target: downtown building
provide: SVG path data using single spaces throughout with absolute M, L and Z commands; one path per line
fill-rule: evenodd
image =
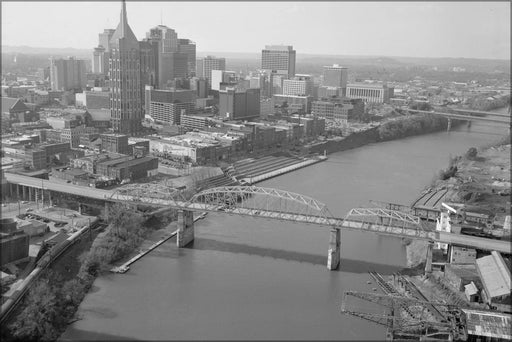
M 289 79 L 295 76 L 296 52 L 293 48 L 293 46 L 277 45 L 268 45 L 262 50 L 261 61 L 261 71 L 266 74 L 265 85 L 262 89 L 265 97 L 270 97 L 277 94 L 283 94 L 283 86 L 284 80 Z
M 98 42 L 99 40 L 98 47 L 94 48 L 93 52 L 92 65 L 92 73 L 97 74 L 107 75 L 109 71 L 110 45 L 110 40 L 115 31 L 114 29 L 106 29 L 101 34 L 100 32 Z
M 85 61 L 76 59 L 72 57 L 65 59 L 50 59 L 50 81 L 52 90 L 65 91 L 76 91 L 85 89 L 87 83 Z
M 261 68 L 268 73 L 271 74 L 285 75 L 288 78 L 295 76 L 296 52 L 293 48 L 293 46 L 275 45 L 267 45 L 262 51 Z
M 222 89 L 227 87 L 234 86 L 238 83 L 238 77 L 234 71 L 216 70 L 211 70 L 211 78 L 210 85 L 212 90 L 220 91 Z
M 155 121 L 168 123 L 172 125 L 181 125 L 181 116 L 193 114 L 195 113 L 196 100 L 196 93 L 194 90 L 178 89 L 173 89 L 157 90 L 150 86 L 146 86 L 145 92 L 146 102 L 146 113 Z
M 206 78 L 210 84 L 212 80 L 212 70 L 226 70 L 226 62 L 225 58 L 217 58 L 214 56 L 206 56 L 205 58 L 197 59 L 196 64 L 196 76 L 202 78 Z
M 300 75 L 298 74 L 291 78 L 292 79 L 287 79 L 283 80 L 283 88 L 282 95 L 306 96 L 313 96 L 313 88 L 314 86 L 312 78 L 310 75 Z
M 145 43 L 153 47 L 155 76 L 154 82 L 147 82 L 146 84 L 154 85 L 161 89 L 169 86 L 175 79 L 183 79 L 191 77 L 195 72 L 195 63 L 194 68 L 190 65 L 191 59 L 195 62 L 195 44 L 191 41 L 187 39 L 179 39 L 175 30 L 163 25 L 158 25 L 150 30 L 146 35 Z
M 394 89 L 393 87 L 389 87 L 385 84 L 361 83 L 356 83 L 352 84 L 347 84 L 347 97 L 352 98 L 360 98 L 369 103 L 389 103 L 390 98 L 393 97 Z
M 255 119 L 260 116 L 260 89 L 241 89 L 234 87 L 229 87 L 219 91 L 219 115 L 224 118 L 231 120 L 242 120 Z
M 134 34 L 129 26 L 127 20 L 126 5 L 123 1 L 120 22 L 111 38 L 110 43 L 111 53 L 110 51 L 109 68 L 111 91 L 110 103 L 111 115 L 111 125 L 115 133 L 135 135 L 139 134 L 142 129 L 143 109 L 141 77 L 141 66 L 140 45 Z
M 346 96 L 346 91 L 348 79 L 348 68 L 339 66 L 338 64 L 335 64 L 331 66 L 324 66 L 323 75 L 323 82 L 321 86 L 322 90 L 319 89 L 319 97 L 328 97 L 337 96 L 341 97 Z

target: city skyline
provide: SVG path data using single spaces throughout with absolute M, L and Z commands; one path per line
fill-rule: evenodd
M 149 28 L 162 24 L 174 29 L 179 36 L 186 37 L 196 42 L 198 51 L 257 53 L 266 45 L 273 44 L 292 45 L 297 52 L 307 54 L 346 55 L 371 55 L 437 58 L 435 57 L 502 59 L 510 59 L 510 2 L 444 2 L 436 3 L 416 2 L 412 3 L 374 2 L 359 3 L 345 2 L 314 3 L 310 2 L 248 2 L 244 3 L 222 2 L 153 2 L 145 3 L 128 1 L 127 5 L 130 16 L 130 25 L 137 39 L 142 40 Z M 18 46 L 22 45 L 34 47 L 91 49 L 97 45 L 97 34 L 107 28 L 115 28 L 119 14 L 120 1 L 110 2 L 35 2 L 29 3 L 12 2 L 2 3 L 2 45 Z M 51 15 L 53 20 L 37 25 L 38 21 Z M 27 29 L 27 25 L 34 25 L 33 29 Z

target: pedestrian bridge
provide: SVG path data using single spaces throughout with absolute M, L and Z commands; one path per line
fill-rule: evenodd
M 177 245 L 182 248 L 194 239 L 193 212 L 214 212 L 310 224 L 320 228 L 329 228 L 331 233 L 327 266 L 331 269 L 337 268 L 339 262 L 341 241 L 340 234 L 342 229 L 371 232 L 376 234 L 438 242 L 451 243 L 484 250 L 493 250 L 510 254 L 510 244 L 505 241 L 441 232 L 426 228 L 418 217 L 400 211 L 378 208 L 353 208 L 342 218 L 334 217 L 325 204 L 313 198 L 284 190 L 251 186 L 236 186 L 212 188 L 201 191 L 189 199 L 180 197 L 180 193 L 156 194 L 141 192 L 131 193 L 82 187 L 71 184 L 65 184 L 24 176 L 5 173 L 6 179 L 11 185 L 11 195 L 14 191 L 19 197 L 21 185 L 24 194 L 27 187 L 37 193 L 47 191 L 73 194 L 79 196 L 104 200 L 107 208 L 111 203 L 119 202 L 135 205 L 141 204 L 163 208 L 173 208 L 178 210 L 178 232 Z M 16 189 L 12 189 L 12 185 L 16 185 Z

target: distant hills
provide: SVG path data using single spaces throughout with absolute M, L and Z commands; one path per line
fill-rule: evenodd
M 66 47 L 67 48 L 50 48 L 40 47 L 18 46 L 10 46 L 2 45 L 2 54 L 10 54 L 14 53 L 29 54 L 43 55 L 66 56 L 73 56 L 81 58 L 91 58 L 93 49 L 78 49 Z
M 377 64 L 383 66 L 411 66 L 415 65 L 445 67 L 452 67 L 456 66 L 470 69 L 477 68 L 494 68 L 502 70 L 510 70 L 510 60 L 486 59 L 462 58 L 430 58 L 410 57 L 388 56 L 368 56 L 346 55 L 333 55 L 307 54 L 298 52 L 297 57 L 297 63 L 329 65 L 335 63 L 343 65 L 362 65 Z M 89 49 L 63 48 L 52 48 L 21 46 L 12 46 L 2 45 L 2 54 L 11 54 L 18 53 L 22 54 L 43 55 L 59 57 L 75 56 L 75 57 L 91 60 L 93 48 Z M 259 62 L 261 55 L 259 51 L 254 53 L 232 52 L 219 52 L 197 51 L 198 58 L 210 55 L 227 58 L 228 60 L 246 61 L 250 64 L 253 62 Z

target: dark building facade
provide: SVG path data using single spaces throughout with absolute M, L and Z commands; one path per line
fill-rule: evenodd
M 241 90 L 234 88 L 227 88 L 224 90 L 219 91 L 219 115 L 230 120 L 237 120 L 258 118 L 260 114 L 260 89 L 249 89 Z
M 126 5 L 123 1 L 120 22 L 110 41 L 111 49 L 109 64 L 109 68 L 111 88 L 111 122 L 114 132 L 119 133 L 135 135 L 139 134 L 142 129 L 143 110 L 142 106 L 141 71 L 140 45 L 127 22 Z

